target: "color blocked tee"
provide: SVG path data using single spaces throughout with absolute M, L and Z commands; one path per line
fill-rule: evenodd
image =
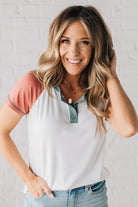
M 33 73 L 29 72 L 17 81 L 13 88 L 7 97 L 6 100 L 9 106 L 16 112 L 22 116 L 27 115 L 28 133 L 29 159 L 29 165 L 32 171 L 37 175 L 45 179 L 52 191 L 53 190 L 67 190 L 86 185 L 92 184 L 106 179 L 108 172 L 104 166 L 105 135 L 104 133 L 101 138 L 98 131 L 96 138 L 95 136 L 96 124 L 97 123 L 96 116 L 87 108 L 86 93 L 73 105 L 69 105 L 64 99 L 61 94 L 60 87 L 54 87 L 50 89 L 52 96 L 49 95 L 47 91 L 35 76 Z

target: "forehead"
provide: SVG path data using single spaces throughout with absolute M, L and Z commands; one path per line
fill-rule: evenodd
M 73 37 L 79 36 L 88 37 L 88 35 L 83 25 L 80 21 L 76 21 L 72 23 L 66 28 L 66 29 L 63 34 L 64 37 L 64 35 L 67 36 L 73 36 L 71 37 L 75 36 Z

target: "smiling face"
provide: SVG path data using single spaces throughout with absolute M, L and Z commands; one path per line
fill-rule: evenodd
M 61 61 L 67 73 L 71 75 L 79 76 L 84 69 L 86 68 L 89 63 L 91 59 L 92 53 L 92 45 L 90 41 L 87 33 L 84 27 L 80 21 L 75 21 L 69 25 L 63 34 L 60 40 L 60 46 L 59 50 L 61 59 Z

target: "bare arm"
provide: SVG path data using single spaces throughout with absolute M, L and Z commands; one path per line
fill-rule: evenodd
M 17 125 L 21 118 L 21 116 L 19 115 L 10 108 L 6 102 L 5 102 L 1 108 L 0 111 L 0 151 L 6 160 L 15 170 L 23 181 L 27 186 L 30 193 L 35 197 L 39 197 L 44 191 L 50 196 L 52 193 L 46 182 L 41 178 L 34 175 L 31 171 L 27 165 L 24 161 L 19 152 L 16 146 L 12 140 L 10 136 L 10 133 L 15 127 Z
M 107 82 L 107 86 L 111 103 L 111 107 L 109 109 L 109 117 L 107 120 L 116 132 L 122 136 L 127 137 L 129 137 L 137 133 L 138 129 L 138 118 L 134 108 L 133 105 L 123 89 L 117 76 L 116 71 L 116 57 L 114 54 L 114 56 L 111 63 L 111 68 L 114 78 L 109 79 Z

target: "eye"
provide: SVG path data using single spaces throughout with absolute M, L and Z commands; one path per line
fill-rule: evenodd
M 60 43 L 67 44 L 69 43 L 69 40 L 67 39 L 61 39 Z
M 83 41 L 81 41 L 81 45 L 87 45 L 91 42 L 85 40 Z

